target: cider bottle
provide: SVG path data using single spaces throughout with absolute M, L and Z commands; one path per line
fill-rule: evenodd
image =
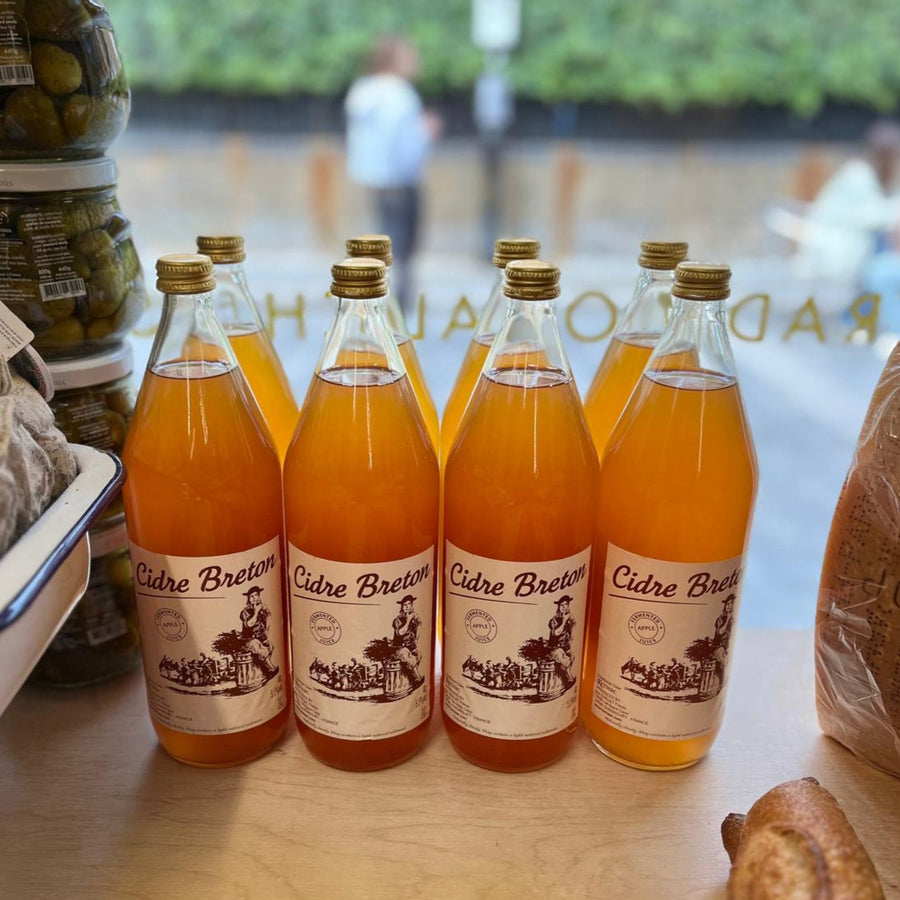
M 407 375 L 425 422 L 430 437 L 437 453 L 439 448 L 440 422 L 434 402 L 428 388 L 412 338 L 409 332 L 403 311 L 395 293 L 391 289 L 388 277 L 388 291 L 385 304 L 388 320 L 393 332 L 394 338 L 405 366 Z M 365 257 L 378 259 L 385 263 L 389 275 L 392 262 L 392 249 L 391 238 L 387 235 L 375 234 L 359 235 L 346 241 L 346 250 L 348 257 Z
M 227 335 L 235 356 L 261 410 L 275 442 L 279 458 L 283 459 L 297 423 L 298 409 L 287 377 L 249 289 L 243 265 L 246 257 L 243 238 L 238 236 L 198 236 L 197 241 L 198 253 L 208 256 L 213 262 L 216 287 L 213 293 L 214 310 Z
M 536 259 L 540 252 L 540 242 L 531 238 L 498 239 L 494 244 L 493 265 L 499 269 L 487 301 L 480 314 L 477 325 L 445 407 L 441 424 L 441 464 L 445 464 L 464 413 L 482 373 L 486 358 L 501 324 L 506 308 L 506 299 L 503 293 L 503 271 L 508 262 L 520 259 Z
M 631 301 L 623 312 L 614 334 L 608 345 L 585 398 L 585 413 L 598 455 L 601 460 L 609 436 L 641 375 L 666 323 L 675 268 L 687 256 L 687 244 L 683 242 L 642 242 L 639 260 L 640 271 Z
M 490 769 L 509 772 L 534 770 L 558 760 L 572 741 L 576 724 L 589 573 L 596 518 L 597 460 L 571 370 L 561 342 L 553 300 L 559 295 L 559 269 L 536 259 L 510 262 L 505 271 L 506 314 L 462 421 L 445 467 L 444 524 L 443 717 L 452 746 L 467 760 Z
M 285 515 L 289 557 L 295 716 L 300 733 L 312 754 L 329 765 L 357 772 L 396 765 L 414 754 L 424 743 L 432 708 L 435 572 L 438 529 L 439 473 L 437 459 L 385 312 L 386 268 L 380 260 L 354 257 L 334 266 L 331 290 L 339 305 L 306 399 L 284 467 Z
M 165 294 L 162 315 L 122 455 L 129 474 L 123 494 L 133 568 L 150 716 L 162 747 L 177 760 L 198 766 L 215 767 L 239 764 L 262 754 L 281 736 L 287 719 L 287 634 L 283 592 L 281 470 L 274 444 L 212 307 L 213 267 L 206 256 L 184 254 L 161 257 L 157 264 L 157 288 Z
M 593 573 L 581 713 L 583 723 L 597 747 L 616 760 L 643 769 L 679 769 L 695 764 L 708 752 L 720 727 L 757 481 L 757 463 L 726 330 L 724 301 L 729 294 L 729 267 L 683 262 L 678 266 L 672 291 L 673 315 L 610 438 L 600 469 L 596 561 Z

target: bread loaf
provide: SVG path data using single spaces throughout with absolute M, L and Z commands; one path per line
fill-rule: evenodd
M 816 625 L 816 693 L 820 728 L 865 760 L 893 774 L 900 775 L 900 343 L 889 358 L 874 393 L 834 515 L 822 570 Z
M 722 823 L 723 842 L 732 862 L 728 886 L 728 900 L 884 900 L 884 892 L 872 862 L 834 797 L 811 777 L 777 785 L 757 801 L 746 816 L 731 814 Z

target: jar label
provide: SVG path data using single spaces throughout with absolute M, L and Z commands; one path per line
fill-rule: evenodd
M 479 735 L 509 740 L 533 739 L 553 735 L 571 726 L 576 719 L 591 547 L 564 559 L 530 562 L 497 560 L 468 553 L 447 541 L 446 546 L 444 608 L 444 713 L 456 723 Z
M 0 300 L 9 303 L 46 302 L 80 297 L 87 294 L 86 282 L 76 270 L 76 259 L 69 245 L 63 208 L 31 207 L 20 214 L 16 225 L 0 215 Z
M 291 599 L 294 705 L 297 718 L 319 733 L 344 740 L 380 740 L 404 734 L 427 720 L 430 709 L 435 547 L 405 559 L 367 564 L 339 562 L 316 557 L 291 544 L 289 548 L 289 582 Z
M 131 542 L 131 550 L 149 705 L 152 717 L 161 725 L 184 733 L 210 735 L 240 732 L 269 721 L 286 706 L 286 667 L 282 594 L 282 563 L 278 536 L 247 551 L 210 557 L 184 557 L 153 553 Z
M 709 563 L 670 562 L 636 555 L 609 543 L 607 555 L 597 649 L 597 664 L 591 711 L 603 721 L 621 731 L 644 738 L 658 740 L 684 740 L 701 736 L 718 726 L 723 712 L 733 627 L 736 617 L 743 571 L 743 556 Z
M 1 0 L 0 5 L 0 86 L 35 85 L 34 71 L 31 61 L 31 51 L 28 28 L 21 11 L 22 4 L 18 4 L 10 0 Z

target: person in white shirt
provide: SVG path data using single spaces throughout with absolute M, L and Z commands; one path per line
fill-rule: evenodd
M 392 238 L 393 252 L 392 282 L 404 310 L 410 310 L 412 303 L 409 265 L 417 244 L 420 218 L 420 189 L 429 152 L 442 127 L 439 117 L 423 108 L 422 102 L 412 83 L 419 71 L 419 56 L 415 47 L 401 36 L 388 36 L 378 40 L 373 50 L 367 72 L 351 85 L 345 101 L 347 125 L 347 162 L 349 178 L 371 189 L 379 222 L 379 230 Z
M 900 331 L 900 255 L 897 251 L 895 233 L 900 225 L 900 196 L 890 193 L 900 159 L 900 125 L 883 119 L 873 124 L 864 135 L 860 153 L 844 163 L 822 188 L 806 215 L 795 267 L 798 275 L 846 285 L 849 291 L 871 291 L 881 294 L 881 317 L 893 331 Z

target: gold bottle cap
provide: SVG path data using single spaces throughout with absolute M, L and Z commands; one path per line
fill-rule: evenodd
M 197 237 L 197 252 L 208 256 L 214 264 L 230 264 L 243 262 L 246 258 L 244 247 L 244 239 L 240 236 L 222 236 L 203 235 Z
M 554 299 L 560 295 L 559 279 L 560 271 L 558 267 L 544 261 L 532 259 L 512 260 L 505 268 L 505 276 L 504 291 L 507 297 L 523 300 L 543 300 Z
M 391 238 L 384 234 L 362 234 L 345 241 L 345 246 L 348 257 L 366 257 L 380 260 L 387 266 L 391 266 L 393 261 L 392 254 L 392 245 Z
M 641 241 L 641 252 L 638 260 L 641 267 L 658 270 L 674 270 L 678 264 L 686 258 L 688 247 L 687 242 L 669 242 Z
M 197 254 L 169 254 L 159 258 L 156 265 L 157 279 L 156 288 L 164 294 L 196 294 L 207 293 L 213 290 L 216 284 L 213 274 L 213 264 L 208 256 Z
M 509 238 L 496 240 L 494 246 L 493 265 L 503 269 L 510 261 L 524 259 L 537 259 L 540 253 L 540 243 L 534 238 Z
M 725 264 L 710 264 L 691 261 L 679 263 L 675 271 L 675 281 L 671 291 L 672 295 L 680 298 L 694 300 L 723 300 L 730 296 L 729 282 L 731 275 L 731 268 Z
M 332 266 L 332 278 L 331 293 L 338 297 L 362 299 L 381 297 L 387 293 L 386 266 L 381 260 L 367 257 L 350 257 Z

